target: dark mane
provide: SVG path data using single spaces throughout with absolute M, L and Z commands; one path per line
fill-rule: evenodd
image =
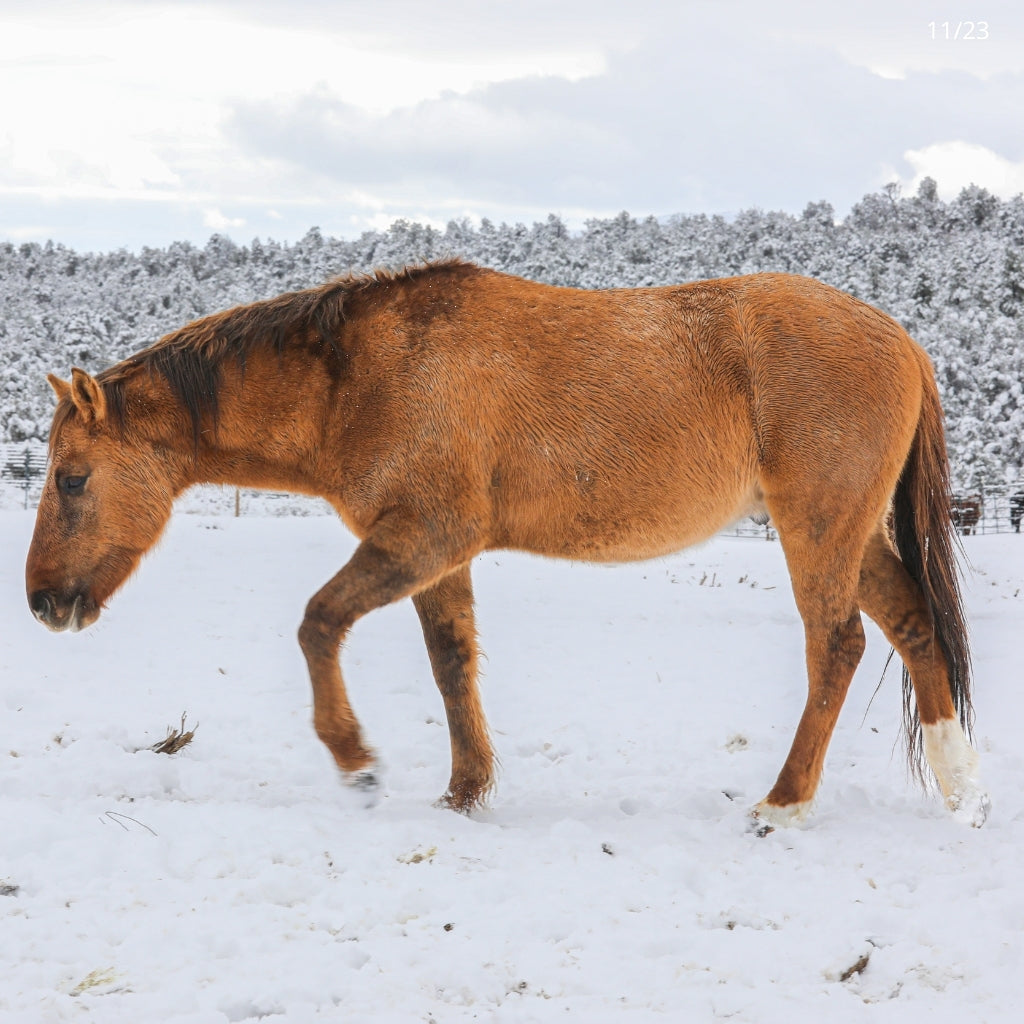
M 162 375 L 189 416 L 196 448 L 204 422 L 216 430 L 218 418 L 221 369 L 226 360 L 232 359 L 243 371 L 250 353 L 270 347 L 279 357 L 291 346 L 304 345 L 332 364 L 334 373 L 343 373 L 348 359 L 340 341 L 348 304 L 355 295 L 390 285 L 403 284 L 446 272 L 477 269 L 470 264 L 456 259 L 403 268 L 397 271 L 378 270 L 371 274 L 347 274 L 312 288 L 287 293 L 203 317 L 167 335 L 148 348 L 101 372 L 96 379 L 103 385 L 109 411 L 122 430 L 127 422 L 126 382 L 141 369 Z

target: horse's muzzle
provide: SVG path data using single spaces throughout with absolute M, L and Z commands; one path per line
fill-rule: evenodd
M 30 595 L 29 600 L 30 609 L 37 620 L 52 630 L 58 632 L 69 630 L 76 632 L 88 625 L 88 621 L 83 621 L 83 609 L 84 599 L 81 593 L 74 595 L 68 600 L 62 600 L 53 592 L 41 590 Z

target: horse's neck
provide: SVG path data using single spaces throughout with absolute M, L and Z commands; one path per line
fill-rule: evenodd
M 194 466 L 192 483 L 218 483 L 272 490 L 310 490 L 315 482 L 306 479 L 307 469 L 321 444 L 320 426 L 311 410 L 317 405 L 315 388 L 304 377 L 297 359 L 270 354 L 259 359 L 248 360 L 244 372 L 235 365 L 224 366 L 216 422 L 203 421 Z M 194 439 L 190 434 L 185 442 L 194 446 Z

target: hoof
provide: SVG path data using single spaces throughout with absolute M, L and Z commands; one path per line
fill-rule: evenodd
M 451 810 L 461 814 L 468 815 L 473 809 L 472 805 L 463 804 L 455 800 L 453 796 L 450 792 L 446 792 L 434 802 L 434 806 L 439 809 L 447 810 Z
M 792 827 L 801 824 L 811 813 L 813 802 L 809 801 L 786 805 L 770 804 L 762 800 L 750 811 L 748 831 L 762 838 L 780 827 Z
M 972 783 L 962 791 L 950 795 L 946 800 L 946 805 L 952 813 L 955 820 L 978 829 L 984 825 L 991 809 L 991 800 L 987 794 Z
M 380 766 L 377 762 L 357 771 L 343 773 L 343 779 L 345 786 L 356 794 L 362 806 L 368 808 L 375 806 L 379 803 L 384 794 L 384 786 Z
M 925 756 L 938 782 L 947 806 L 956 820 L 980 828 L 987 818 L 991 805 L 988 795 L 981 789 L 978 779 L 979 758 L 977 753 L 968 743 L 958 722 L 954 718 L 924 725 L 922 729 Z
M 478 786 L 450 787 L 435 803 L 435 807 L 452 810 L 463 815 L 468 815 L 486 805 L 488 797 L 491 791 L 491 784 L 482 787 Z

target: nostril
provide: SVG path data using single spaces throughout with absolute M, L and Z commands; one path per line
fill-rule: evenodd
M 52 620 L 54 608 L 54 603 L 49 593 L 45 591 L 38 591 L 30 597 L 30 608 L 37 619 L 44 622 Z

